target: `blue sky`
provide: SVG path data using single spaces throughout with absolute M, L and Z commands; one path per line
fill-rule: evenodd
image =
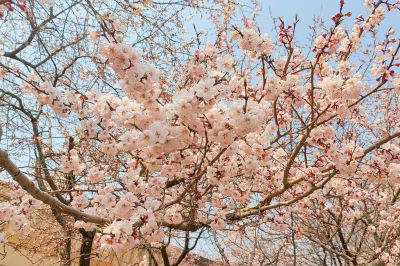
M 332 25 L 331 16 L 339 10 L 339 0 L 261 0 L 261 9 L 260 16 L 258 19 L 259 25 L 264 32 L 272 32 L 273 26 L 270 14 L 274 17 L 281 17 L 288 22 L 292 21 L 296 14 L 298 14 L 300 20 L 298 30 L 299 36 L 304 37 L 308 36 L 309 32 L 308 26 L 313 25 L 313 18 L 316 16 L 320 16 L 326 23 L 326 25 Z M 345 2 L 344 11 L 348 11 L 352 12 L 352 17 L 344 22 L 350 26 L 356 16 L 361 15 L 365 17 L 369 14 L 368 13 L 363 4 L 364 0 L 346 0 Z M 399 11 L 394 11 L 389 14 L 382 25 L 382 29 L 387 29 L 391 26 L 395 28 L 398 34 L 400 31 L 400 15 Z
M 259 0 L 261 10 L 257 19 L 257 23 L 263 33 L 268 33 L 275 39 L 274 26 L 271 15 L 275 18 L 281 17 L 287 23 L 292 23 L 297 13 L 300 20 L 297 29 L 297 40 L 303 45 L 309 44 L 309 37 L 311 32 L 309 26 L 313 25 L 313 21 L 314 17 L 319 16 L 325 21 L 325 25 L 329 28 L 333 23 L 330 18 L 334 14 L 339 10 L 339 0 Z M 346 18 L 344 25 L 351 27 L 355 17 L 362 15 L 366 18 L 370 11 L 364 7 L 364 0 L 345 0 L 344 13 L 349 11 L 353 14 L 350 18 Z M 396 10 L 387 14 L 387 16 L 381 26 L 381 33 L 386 32 L 391 26 L 395 29 L 396 33 L 400 35 L 400 12 Z M 208 40 L 212 40 L 214 35 L 212 33 L 212 24 L 206 19 L 195 18 L 194 21 L 188 21 L 187 30 L 190 35 L 194 36 L 193 23 L 195 23 L 198 29 L 202 28 L 209 32 L 208 36 Z M 236 26 L 242 27 L 240 11 L 238 15 Z M 240 3 L 247 3 L 252 2 L 249 0 L 241 0 Z M 389 1 L 394 3 L 394 0 Z

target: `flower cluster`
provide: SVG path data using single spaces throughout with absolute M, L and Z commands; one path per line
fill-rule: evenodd
M 52 86 L 53 85 L 49 82 L 43 82 L 39 84 L 39 89 L 32 89 L 32 90 L 35 94 L 37 98 L 39 103 L 43 105 L 47 105 L 52 108 L 55 113 L 61 116 L 66 116 L 68 112 L 69 108 L 66 105 L 66 100 L 63 92 Z
M 262 55 L 267 56 L 271 55 L 274 48 L 274 46 L 272 43 L 268 34 L 260 35 L 253 26 L 251 22 L 250 25 L 242 30 L 235 32 L 233 38 L 240 40 L 240 48 L 251 53 L 255 55 Z
M 78 150 L 73 149 L 69 151 L 67 155 L 63 155 L 61 158 L 60 163 L 60 170 L 65 173 L 69 173 L 71 172 L 75 175 L 77 175 L 81 173 L 84 169 L 84 165 L 80 163 L 80 159 L 78 154 Z
M 33 198 L 25 193 L 20 187 L 8 188 L 5 185 L 2 192 L 5 192 L 7 197 L 9 197 L 8 201 L 0 203 L 0 225 L 1 231 L 0 238 L 0 243 L 4 243 L 7 242 L 7 235 L 16 233 L 19 234 L 23 234 L 27 233 L 31 229 L 30 224 L 30 219 L 32 214 L 42 206 L 41 202 Z M 12 193 L 7 193 L 6 191 L 9 189 L 13 189 Z

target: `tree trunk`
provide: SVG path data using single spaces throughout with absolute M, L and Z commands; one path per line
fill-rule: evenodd
M 65 247 L 64 251 L 62 255 L 63 262 L 63 266 L 70 266 L 72 265 L 71 256 L 71 232 L 67 232 L 66 231 L 65 236 L 66 234 Z
M 93 232 L 89 232 L 82 229 L 79 230 L 83 238 L 82 241 L 80 251 L 80 255 L 79 266 L 90 266 L 90 263 L 92 248 L 93 241 L 95 233 Z

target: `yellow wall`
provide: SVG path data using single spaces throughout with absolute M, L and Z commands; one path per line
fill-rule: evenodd
M 1 259 L 3 257 L 0 257 L 0 266 L 30 266 L 34 263 L 36 263 L 41 266 L 59 265 L 58 260 L 54 258 L 48 258 L 42 259 L 41 256 L 34 255 L 30 254 L 28 258 L 23 254 L 20 252 L 9 246 L 6 246 L 5 249 L 6 254 L 5 258 Z M 1 253 L 5 252 L 3 251 L 5 250 L 1 249 Z

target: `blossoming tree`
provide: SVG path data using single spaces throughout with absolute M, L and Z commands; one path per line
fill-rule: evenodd
M 103 32 L 89 35 L 99 47 L 90 44 L 86 49 L 96 70 L 79 73 L 64 71 L 61 84 L 57 77 L 47 78 L 37 73 L 26 75 L 14 66 L 1 65 L 3 79 L 13 75 L 19 78 L 20 96 L 1 88 L 6 108 L 12 108 L 28 117 L 33 125 L 32 143 L 38 155 L 36 164 L 23 168 L 12 155 L 8 155 L 5 147 L 0 152 L 0 165 L 20 188 L 14 199 L 2 205 L 0 218 L 3 226 L 10 224 L 17 231 L 29 226 L 28 217 L 36 209 L 48 204 L 60 217 L 73 220 L 74 227 L 88 240 L 89 246 L 82 255 L 87 263 L 92 244 L 117 251 L 143 246 L 160 250 L 164 265 L 179 265 L 205 232 L 211 232 L 225 264 L 236 264 L 234 254 L 254 265 L 300 263 L 323 263 L 319 251 L 307 257 L 307 248 L 317 246 L 327 253 L 324 265 L 333 265 L 333 260 L 349 264 L 372 263 L 396 264 L 400 254 L 398 229 L 399 217 L 398 205 L 400 169 L 400 114 L 399 110 L 400 76 L 398 71 L 400 42 L 393 27 L 384 33 L 379 30 L 387 12 L 399 13 L 400 1 L 367 0 L 364 4 L 370 15 L 355 17 L 346 10 L 345 1 L 338 1 L 338 12 L 331 17 L 330 27 L 321 29 L 308 49 L 299 47 L 296 38 L 297 20 L 290 24 L 280 21 L 276 36 L 262 34 L 253 20 L 245 19 L 242 27 L 216 22 L 220 27 L 214 43 L 202 44 L 203 32 L 199 31 L 190 56 L 176 71 L 171 67 L 156 67 L 148 53 L 145 57 L 130 45 L 124 44 L 98 15 L 94 14 Z M 183 240 L 182 254 L 172 261 L 166 249 L 173 238 Z M 255 243 L 271 241 L 274 232 L 282 238 L 268 249 L 258 249 Z M 22 48 L 3 55 L 17 58 Z M 15 129 L 15 141 L 26 132 Z M 222 7 L 226 14 L 235 7 L 229 4 Z M 33 110 L 32 99 L 40 106 Z M 296 238 L 303 243 L 296 246 Z M 25 62 L 29 70 L 35 69 Z

